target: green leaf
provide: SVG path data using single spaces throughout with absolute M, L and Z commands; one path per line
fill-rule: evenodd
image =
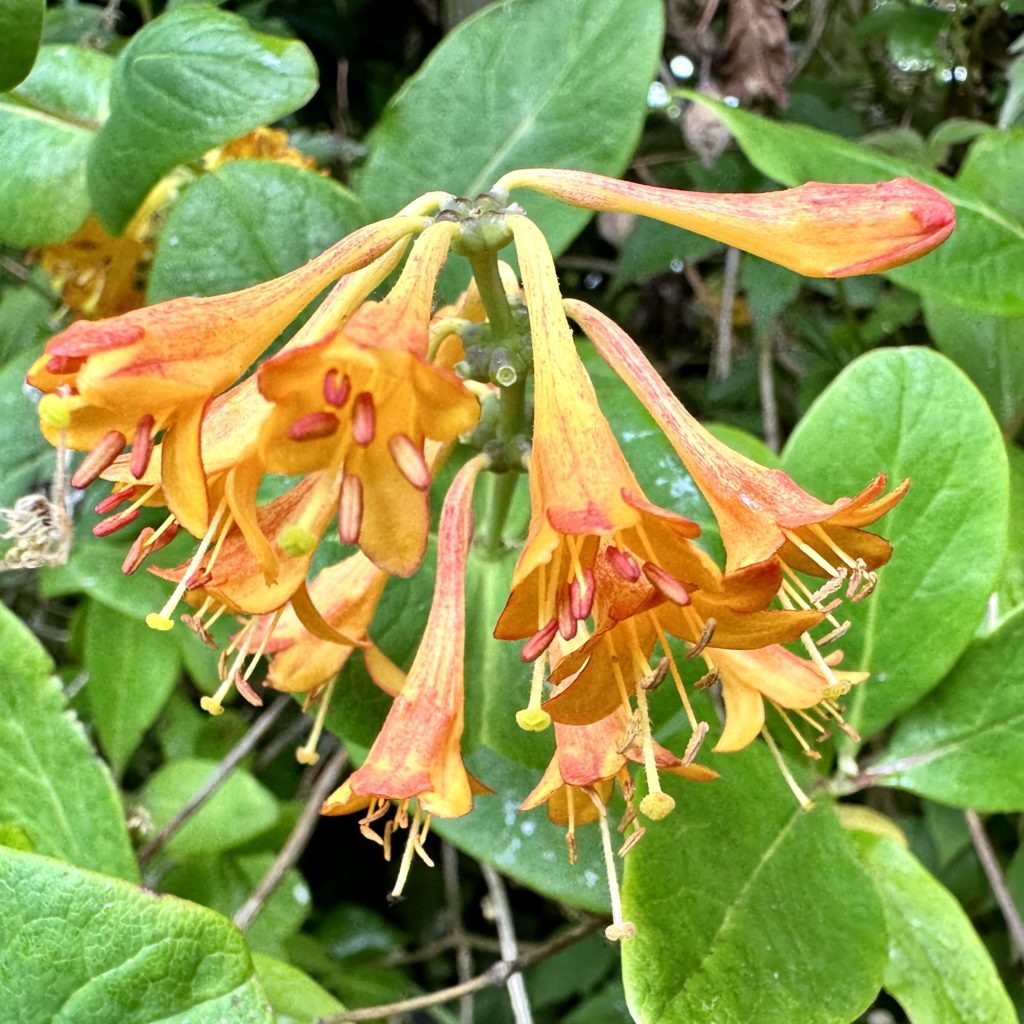
M 9 1024 L 222 1024 L 272 1024 L 274 1018 L 260 987 L 243 937 L 229 922 L 210 910 L 169 897 L 157 897 L 119 880 L 68 867 L 47 858 L 0 848 L 0 1003 Z
M 823 803 L 808 814 L 799 808 L 763 746 L 754 746 L 740 754 L 709 756 L 706 761 L 723 775 L 715 783 L 693 784 L 667 776 L 663 781 L 678 803 L 670 817 L 649 826 L 645 838 L 626 858 L 622 911 L 636 925 L 637 935 L 622 946 L 626 994 L 635 1019 L 643 1024 L 774 1024 L 847 1024 L 871 1003 L 881 983 L 886 950 L 882 908 L 830 807 Z
M 905 288 L 922 293 L 933 292 L 963 307 L 1003 315 L 1024 314 L 1024 293 L 1016 284 L 1024 274 L 1024 223 L 994 207 L 972 189 L 920 165 L 904 161 L 807 126 L 779 123 L 714 101 L 692 92 L 687 95 L 711 107 L 736 137 L 747 158 L 763 173 L 789 187 L 811 180 L 831 182 L 871 182 L 899 176 L 910 176 L 941 191 L 956 206 L 957 226 L 950 238 L 933 253 L 908 265 L 887 272 L 887 276 Z
M 0 605 L 0 704 L 5 709 L 0 719 L 0 822 L 19 827 L 27 834 L 37 852 L 58 857 L 78 865 L 132 880 L 138 875 L 123 819 L 120 799 L 106 768 L 95 756 L 77 720 L 66 709 L 66 702 L 48 655 L 14 614 Z
M 1019 431 L 1024 413 L 1024 317 L 1005 317 L 980 314 L 945 302 L 939 294 L 925 294 L 923 304 L 927 328 L 937 347 L 962 368 L 988 400 L 997 419 L 1009 436 Z
M 120 776 L 146 731 L 156 720 L 178 677 L 181 663 L 179 647 L 174 638 L 150 629 L 138 619 L 131 618 L 91 600 L 86 613 L 84 640 L 84 665 L 89 677 L 85 695 L 100 744 L 116 775 Z
M 879 784 L 905 789 L 945 803 L 987 811 L 1024 810 L 1024 689 L 1020 686 L 1019 667 L 1024 657 L 1024 611 L 1018 611 L 992 634 L 973 643 L 940 686 L 930 696 L 901 719 L 892 740 L 880 762 L 868 770 Z
M 438 188 L 470 198 L 491 187 L 502 174 L 514 168 L 545 166 L 573 167 L 614 175 L 621 172 L 633 151 L 647 112 L 646 93 L 655 72 L 662 36 L 661 5 L 653 0 L 515 0 L 488 7 L 453 30 L 391 102 L 369 140 L 369 153 L 356 185 L 375 217 L 390 214 L 421 193 Z M 590 213 L 526 194 L 516 197 L 540 225 L 556 253 L 565 248 L 590 217 Z
M 178 858 L 209 854 L 241 845 L 273 826 L 279 817 L 278 805 L 273 795 L 246 771 L 236 769 L 203 806 L 168 842 L 167 850 Z M 210 777 L 218 767 L 217 761 L 196 758 L 166 764 L 150 778 L 140 796 L 140 801 L 149 812 L 157 830 L 163 827 Z
M 40 44 L 45 10 L 45 0 L 6 0 L 0 7 L 0 91 L 6 91 L 18 85 L 31 71 Z
M 47 297 L 45 291 L 49 282 L 44 273 L 36 270 L 26 284 L 6 287 L 0 292 L 0 363 L 4 363 L 13 358 L 27 356 L 30 349 L 34 356 L 39 343 L 50 335 L 49 318 L 55 311 L 57 296 Z
M 60 241 L 70 236 L 85 220 L 91 207 L 86 184 L 86 159 L 97 129 L 106 112 L 108 84 L 114 61 L 103 54 L 74 45 L 43 46 L 30 75 L 13 91 L 0 97 L 0 242 L 20 248 Z
M 889 942 L 889 956 L 883 985 L 896 998 L 914 1024 L 1015 1024 L 1018 1017 L 985 946 L 955 897 L 934 878 L 909 851 L 892 839 L 875 834 L 856 833 L 855 844 L 862 863 L 881 896 Z
M 848 722 L 866 737 L 878 731 L 937 684 L 972 638 L 1002 566 L 1006 544 L 1008 485 L 1005 451 L 999 431 L 984 400 L 952 362 L 926 348 L 881 349 L 857 359 L 823 392 L 793 433 L 783 454 L 783 467 L 801 485 L 824 500 L 858 493 L 878 472 L 888 473 L 890 486 L 910 476 L 912 487 L 901 503 L 872 529 L 889 539 L 895 549 L 891 562 L 881 568 L 875 593 L 858 604 L 845 603 L 841 614 L 854 622 L 843 641 L 847 668 L 869 670 L 875 677 L 857 687 L 846 700 Z
M 621 245 L 614 273 L 613 286 L 615 290 L 657 274 L 677 268 L 681 271 L 683 264 L 698 262 L 721 249 L 720 243 L 700 235 L 649 219 L 638 218 Z
M 173 167 L 199 157 L 213 147 L 277 119 L 303 105 L 317 89 L 317 72 L 312 56 L 303 43 L 254 32 L 242 17 L 202 5 L 187 5 L 160 16 L 137 33 L 119 55 L 111 84 L 110 117 L 102 128 L 89 155 L 88 182 L 95 209 L 108 230 L 119 235 L 154 184 Z
M 345 1009 L 339 1001 L 301 970 L 281 960 L 256 952 L 252 956 L 261 986 L 266 993 L 275 1012 L 277 1024 L 314 1024 L 321 1017 L 340 1012 Z
M 240 289 L 268 280 L 293 270 L 365 222 L 365 216 L 357 198 L 341 185 L 310 170 L 264 161 L 234 161 L 194 183 L 173 206 L 159 237 L 148 289 L 150 303 L 182 295 L 211 295 Z
M 1000 131 L 990 129 L 972 145 L 957 175 L 958 184 L 971 189 L 986 201 L 1020 220 L 1024 220 L 1024 128 L 1012 128 Z
M 25 374 L 35 358 L 35 352 L 25 352 L 0 368 L 0 449 L 5 453 L 3 473 L 0 479 L 0 507 L 11 507 L 19 497 L 35 491 L 48 490 L 48 483 L 56 468 L 56 459 L 54 450 L 41 434 L 35 407 L 24 391 Z

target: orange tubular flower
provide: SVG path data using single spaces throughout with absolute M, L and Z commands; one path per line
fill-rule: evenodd
M 360 824 L 365 835 L 383 843 L 386 857 L 390 856 L 390 839 L 395 826 L 409 826 L 409 837 L 395 893 L 401 892 L 414 852 L 426 859 L 422 846 L 432 815 L 459 817 L 470 811 L 475 784 L 463 765 L 460 749 L 463 721 L 465 614 L 465 571 L 472 534 L 472 491 L 485 459 L 479 455 L 460 469 L 444 501 L 438 535 L 438 563 L 434 598 L 423 637 L 407 679 L 363 765 L 325 801 L 321 812 L 331 816 L 369 808 Z M 386 813 L 392 800 L 399 803 L 397 818 L 385 827 L 383 841 L 369 826 Z M 410 825 L 407 804 L 415 798 L 417 805 Z
M 304 266 L 277 279 L 241 291 L 212 297 L 175 299 L 98 322 L 78 321 L 48 342 L 43 355 L 29 370 L 27 381 L 48 394 L 40 403 L 40 416 L 45 436 L 55 444 L 62 433 L 69 448 L 91 451 L 71 479 L 75 486 L 84 487 L 98 477 L 130 442 L 134 450 L 151 451 L 154 437 L 163 430 L 163 479 L 168 506 L 184 527 L 200 537 L 210 521 L 210 503 L 204 489 L 195 482 L 203 480 L 200 452 L 200 427 L 209 398 L 235 381 L 293 319 L 331 281 L 369 263 L 403 237 L 423 229 L 427 222 L 422 216 L 398 216 L 358 230 Z M 138 476 L 145 472 L 147 459 L 138 460 Z
M 551 169 L 530 169 L 510 172 L 495 185 L 495 189 L 529 188 L 573 205 L 593 210 L 640 214 L 702 234 L 812 277 L 843 277 L 885 270 L 910 262 L 937 247 L 953 230 L 956 212 L 942 194 L 907 177 L 874 184 L 827 184 L 810 182 L 795 188 L 757 194 L 720 194 L 680 191 L 621 181 L 582 171 Z
M 884 496 L 886 477 L 882 473 L 858 495 L 826 504 L 806 493 L 785 472 L 759 466 L 715 439 L 682 405 L 636 345 L 618 325 L 585 303 L 570 299 L 564 307 L 591 340 L 604 360 L 615 370 L 650 411 L 711 506 L 721 529 L 729 571 L 776 560 L 785 572 L 781 597 L 786 606 L 825 608 L 820 602 L 846 585 L 846 596 L 856 601 L 868 595 L 876 582 L 874 571 L 889 559 L 892 549 L 882 538 L 861 529 L 886 513 L 904 496 L 910 484 L 908 479 Z M 797 572 L 828 579 L 813 595 L 803 583 Z M 832 619 L 837 630 L 845 628 Z
M 292 348 L 265 363 L 259 370 L 259 385 L 264 397 L 274 404 L 274 411 L 260 439 L 261 457 L 271 471 L 293 474 L 319 469 L 342 469 L 338 508 L 338 530 L 343 543 L 357 543 L 382 570 L 406 577 L 416 570 L 424 554 L 429 518 L 428 492 L 433 474 L 424 453 L 425 438 L 448 442 L 473 426 L 479 414 L 479 403 L 451 371 L 429 360 L 430 314 L 435 279 L 446 259 L 455 225 L 441 222 L 423 232 L 415 244 L 397 284 L 382 302 L 366 302 L 348 319 L 317 342 Z

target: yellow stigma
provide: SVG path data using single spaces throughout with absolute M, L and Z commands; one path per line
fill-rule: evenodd
M 167 631 L 173 628 L 174 622 L 171 618 L 159 613 L 149 613 L 146 617 L 146 623 L 149 628 L 159 631 Z
M 214 716 L 220 716 L 224 711 L 224 707 L 215 697 L 203 696 L 200 700 L 200 705 L 203 710 Z
M 284 553 L 290 557 L 299 557 L 306 554 L 315 548 L 317 543 L 317 537 L 311 531 L 300 526 L 291 525 L 284 528 L 278 536 L 278 543 Z
M 44 424 L 54 429 L 66 429 L 71 423 L 71 409 L 66 399 L 54 394 L 47 394 L 40 399 L 37 410 L 40 421 Z
M 641 801 L 639 808 L 642 814 L 652 820 L 661 820 L 671 813 L 675 806 L 675 801 L 669 794 L 661 791 L 647 794 Z
M 516 721 L 520 728 L 526 731 L 537 732 L 543 731 L 551 725 L 551 716 L 540 707 L 528 707 L 516 712 Z

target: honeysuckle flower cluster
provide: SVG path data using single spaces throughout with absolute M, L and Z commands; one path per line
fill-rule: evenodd
M 131 575 L 182 531 L 194 539 L 190 555 L 178 565 L 149 568 L 174 585 L 167 600 L 146 619 L 158 631 L 181 623 L 214 646 L 213 624 L 225 613 L 239 622 L 220 655 L 221 686 L 202 706 L 217 715 L 233 690 L 255 705 L 264 687 L 302 694 L 317 716 L 298 759 L 312 764 L 329 703 L 341 698 L 338 671 L 355 654 L 394 703 L 364 763 L 324 802 L 324 814 L 358 813 L 360 829 L 389 855 L 404 831 L 398 894 L 434 817 L 461 817 L 488 788 L 462 764 L 466 567 L 473 548 L 473 487 L 486 474 L 496 481 L 482 534 L 499 539 L 516 473 L 528 473 L 532 517 L 494 637 L 517 644 L 530 684 L 516 720 L 528 733 L 554 725 L 554 756 L 523 808 L 546 805 L 575 858 L 577 826 L 599 822 L 616 915 L 610 938 L 632 933 L 618 911 L 609 804 L 616 783 L 624 801 L 622 854 L 674 808 L 662 772 L 711 785 L 717 774 L 696 760 L 712 724 L 697 717 L 692 691 L 719 685 L 726 715 L 714 749 L 729 753 L 763 736 L 802 805 L 809 803 L 779 755 L 766 722 L 790 731 L 808 756 L 819 756 L 811 741 L 845 725 L 839 700 L 867 674 L 841 671 L 835 643 L 849 627 L 842 604 L 868 597 L 891 548 L 867 528 L 903 497 L 907 480 L 888 491 L 882 474 L 857 495 L 823 503 L 780 472 L 759 466 L 718 442 L 688 413 L 623 329 L 585 302 L 563 299 L 546 237 L 509 194 L 524 187 L 588 209 L 638 213 L 697 231 L 807 275 L 839 277 L 893 267 L 928 252 L 953 230 L 953 209 L 937 192 L 907 179 L 871 185 L 822 185 L 744 196 L 679 193 L 570 170 L 514 171 L 474 200 L 430 192 L 390 218 L 361 228 L 289 275 L 232 294 L 170 301 L 95 322 L 78 321 L 49 342 L 27 377 L 40 392 L 41 427 L 51 442 L 86 453 L 70 479 L 80 489 L 103 477 L 113 489 L 98 505 L 94 534 L 126 534 L 124 572 Z M 721 567 L 700 546 L 698 524 L 647 499 L 601 409 L 576 347 L 571 321 L 650 411 L 718 519 L 727 556 Z M 452 456 L 461 466 L 442 499 L 433 608 L 408 675 L 370 639 L 370 626 L 387 579 L 415 574 L 426 555 L 434 477 Z M 686 714 L 690 733 L 677 751 L 656 742 L 649 695 L 669 679 Z M 452 258 L 469 260 L 473 282 L 456 304 L 436 309 L 437 275 Z M 331 528 L 356 552 L 310 577 L 314 554 Z M 329 287 L 326 297 L 289 341 L 268 358 L 265 353 L 304 308 Z M 166 511 L 157 526 L 132 527 L 145 506 Z M 705 673 L 688 687 L 686 664 L 700 661 Z M 395 270 L 397 277 L 382 299 L 370 298 Z M 513 246 L 520 274 L 498 258 Z M 266 500 L 264 484 L 287 480 Z

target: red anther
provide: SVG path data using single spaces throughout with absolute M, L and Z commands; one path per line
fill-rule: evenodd
M 616 547 L 612 546 L 607 549 L 606 555 L 616 572 L 629 582 L 635 582 L 640 578 L 641 572 L 640 567 L 634 557 L 627 552 L 622 551 Z
M 163 531 L 149 546 L 150 552 L 156 552 L 167 546 L 178 534 L 180 527 L 177 521 L 173 521 Z
M 82 490 L 99 477 L 101 473 L 109 467 L 125 447 L 126 440 L 124 434 L 118 431 L 110 431 L 102 437 L 88 453 L 71 478 L 72 486 Z
M 114 492 L 106 498 L 97 503 L 94 508 L 95 513 L 101 515 L 105 515 L 111 512 L 120 505 L 134 497 L 136 489 L 133 485 L 128 487 Z
M 422 449 L 407 434 L 399 433 L 391 437 L 388 442 L 389 451 L 396 466 L 413 487 L 421 491 L 429 490 L 431 483 L 431 473 Z
M 531 662 L 536 660 L 550 645 L 558 629 L 558 619 L 554 618 L 529 638 L 523 647 L 520 655 L 522 662 Z
M 572 612 L 572 603 L 568 585 L 564 584 L 559 588 L 556 600 L 556 607 L 559 631 L 564 640 L 570 640 L 574 638 L 578 629 L 578 623 Z
M 237 670 L 232 677 L 232 681 L 239 694 L 249 703 L 254 706 L 259 707 L 263 706 L 264 701 L 255 691 L 244 677 Z
M 343 544 L 350 545 L 357 543 L 361 527 L 363 512 L 363 491 L 360 479 L 353 475 L 346 475 L 343 479 L 340 490 L 337 527 L 339 538 Z
M 353 438 L 360 446 L 365 447 L 373 442 L 376 431 L 376 411 L 372 395 L 367 392 L 362 392 L 355 398 L 352 414 L 352 432 Z
M 138 421 L 133 439 L 129 467 L 132 474 L 136 479 L 141 479 L 144 475 L 149 464 L 153 449 L 153 428 L 156 422 L 152 415 L 146 414 Z
M 596 589 L 593 571 L 586 567 L 582 572 L 582 586 L 580 578 L 574 578 L 570 584 L 570 605 L 573 617 L 578 621 L 586 620 L 590 615 L 594 600 Z
M 212 581 L 212 573 L 207 570 L 205 566 L 200 566 L 188 579 L 186 586 L 186 591 L 191 591 L 202 588 Z
M 151 527 L 144 527 L 131 546 L 122 564 L 121 570 L 124 575 L 132 575 L 141 565 L 151 552 L 150 548 L 146 546 L 146 542 L 156 531 Z
M 336 408 L 340 408 L 344 406 L 350 394 L 351 388 L 351 383 L 348 375 L 342 375 L 338 369 L 331 369 L 326 372 L 323 382 L 323 393 L 325 401 Z
M 288 433 L 289 438 L 296 441 L 314 440 L 329 437 L 336 433 L 340 425 L 338 418 L 333 413 L 320 411 L 303 415 L 293 422 L 289 428 Z
M 680 606 L 685 606 L 691 603 L 690 595 L 682 582 L 652 562 L 645 562 L 643 566 L 643 574 L 659 593 L 669 601 Z
M 134 521 L 139 515 L 140 509 L 134 509 L 127 512 L 114 515 L 102 520 L 95 525 L 92 530 L 93 535 L 97 537 L 103 537 L 112 534 Z
M 62 375 L 74 373 L 80 368 L 84 360 L 80 357 L 61 355 L 52 355 L 46 363 L 46 370 L 51 373 L 57 375 Z

